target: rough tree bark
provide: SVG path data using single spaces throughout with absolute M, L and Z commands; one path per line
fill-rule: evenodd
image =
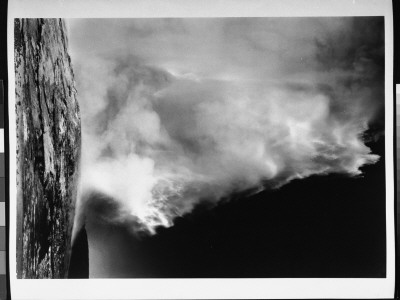
M 17 278 L 63 278 L 67 277 L 71 248 L 71 237 L 74 215 L 74 209 L 77 194 L 76 184 L 79 173 L 78 169 L 81 139 L 80 117 L 74 82 L 74 75 L 68 50 L 65 23 L 59 19 L 15 19 L 15 68 L 17 133 Z

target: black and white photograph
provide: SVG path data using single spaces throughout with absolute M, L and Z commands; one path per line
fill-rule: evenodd
M 14 39 L 13 62 L 15 103 L 9 105 L 15 116 L 15 149 L 16 190 L 15 211 L 15 255 L 9 259 L 15 263 L 16 279 L 60 279 L 64 282 L 90 282 L 94 279 L 220 280 L 287 279 L 386 279 L 388 275 L 388 245 L 392 232 L 388 232 L 388 180 L 388 165 L 394 158 L 388 155 L 388 139 L 393 139 L 387 112 L 392 106 L 385 89 L 387 39 L 384 16 L 269 16 L 84 18 L 56 17 L 16 17 L 12 19 Z

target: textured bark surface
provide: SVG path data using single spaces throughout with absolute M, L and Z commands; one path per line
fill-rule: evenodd
M 17 202 L 17 278 L 63 278 L 67 277 L 71 248 L 71 237 L 76 196 L 76 184 L 79 174 L 78 169 L 81 139 L 80 119 L 73 72 L 70 58 L 67 49 L 67 39 L 64 21 L 57 19 L 15 19 L 15 48 L 17 139 Z

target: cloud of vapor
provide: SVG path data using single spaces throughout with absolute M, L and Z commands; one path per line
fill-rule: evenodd
M 353 176 L 361 174 L 360 167 L 376 162 L 379 158 L 365 144 L 365 133 L 371 124 L 382 119 L 383 99 L 383 20 L 379 18 L 230 18 L 226 19 L 201 19 L 69 20 L 70 49 L 75 70 L 83 123 L 81 193 L 81 212 L 92 194 L 103 194 L 119 204 L 119 212 L 109 216 L 108 222 L 122 222 L 135 219 L 136 229 L 154 233 L 157 226 L 172 226 L 174 217 L 190 212 L 200 202 L 216 203 L 234 193 L 252 189 L 277 188 L 294 179 L 318 174 L 341 173 Z

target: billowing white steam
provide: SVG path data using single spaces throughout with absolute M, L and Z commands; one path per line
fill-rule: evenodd
M 351 31 L 353 23 L 331 21 L 310 34 L 295 28 L 301 24 L 308 30 L 311 25 L 302 21 L 282 23 L 282 28 L 271 22 L 229 20 L 237 31 L 231 30 L 227 20 L 159 20 L 111 21 L 100 20 L 75 24 L 72 28 L 73 59 L 77 77 L 79 97 L 82 109 L 83 135 L 81 190 L 82 199 L 95 191 L 111 197 L 120 204 L 124 212 L 117 216 L 120 221 L 132 214 L 146 231 L 153 232 L 156 226 L 171 226 L 174 218 L 189 212 L 201 201 L 217 202 L 233 193 L 255 188 L 278 187 L 296 178 L 302 178 L 316 174 L 342 173 L 353 175 L 360 174 L 360 167 L 378 160 L 365 145 L 362 137 L 377 108 L 371 97 L 373 87 L 367 87 L 368 79 L 374 78 L 376 67 L 364 52 L 353 54 L 345 68 L 342 64 L 325 69 L 324 55 L 327 42 L 322 46 L 315 42 L 325 33 L 332 38 Z M 94 40 L 89 48 L 81 40 L 90 37 Z M 339 55 L 333 59 L 345 59 Z

